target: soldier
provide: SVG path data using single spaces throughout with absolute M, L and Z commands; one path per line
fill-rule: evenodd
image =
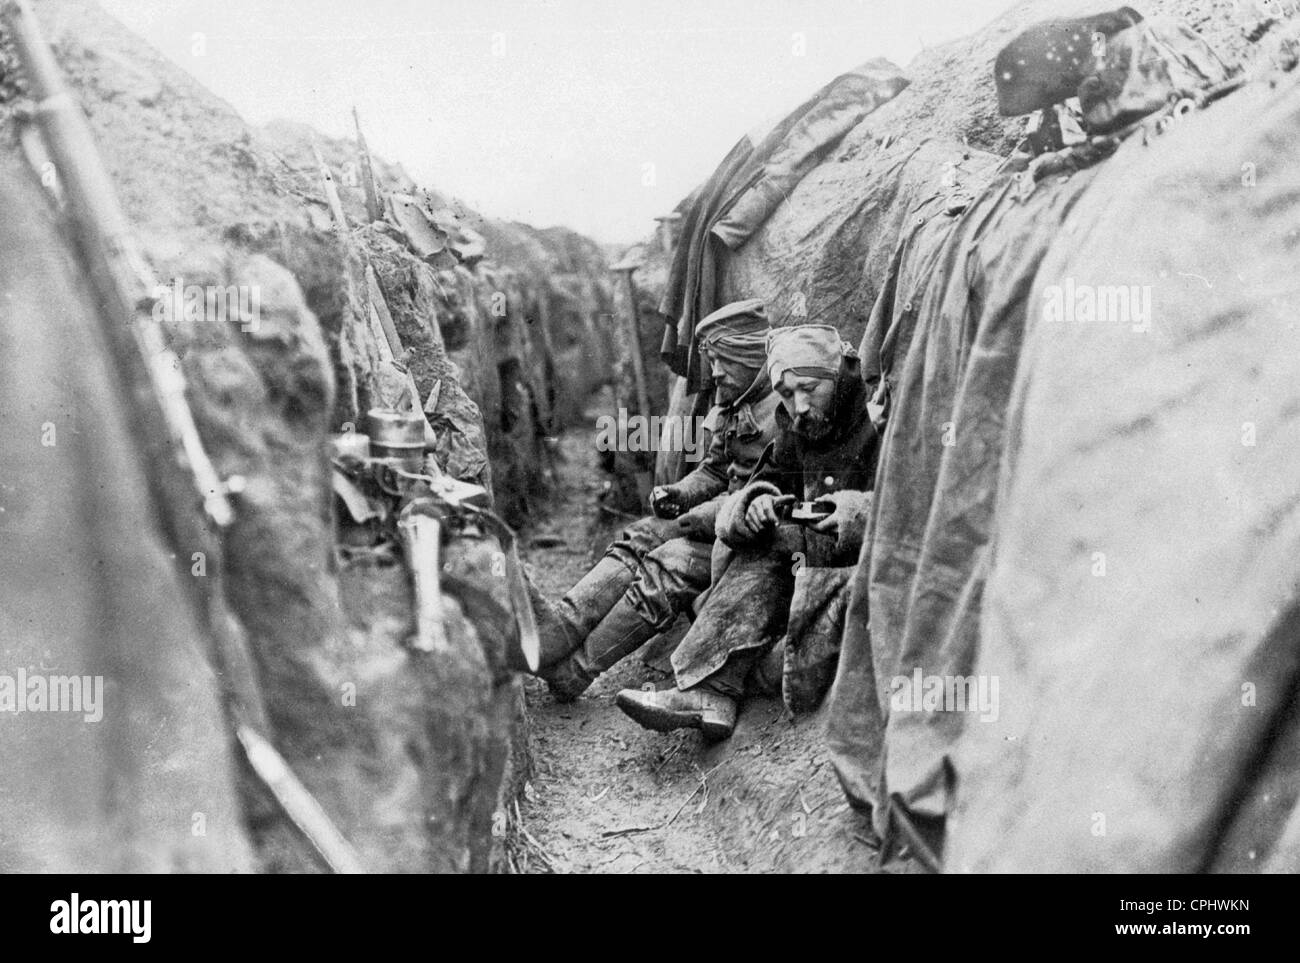
M 715 407 L 708 417 L 715 425 L 707 454 L 694 470 L 674 484 L 657 488 L 651 495 L 652 516 L 632 524 L 612 543 L 596 566 L 555 605 L 533 596 L 542 638 L 541 675 L 558 701 L 571 701 L 587 689 L 597 676 L 671 625 L 709 585 L 716 511 L 725 495 L 743 487 L 773 435 L 779 401 L 764 370 L 767 318 L 762 300 L 752 299 L 730 303 L 704 318 L 696 328 L 702 353 L 710 365 L 715 392 Z
M 748 677 L 791 626 L 808 624 L 791 608 L 797 576 L 824 583 L 828 594 L 842 591 L 864 540 L 874 476 L 878 435 L 867 409 L 867 394 L 856 353 L 830 325 L 812 324 L 777 329 L 769 334 L 767 363 L 770 380 L 782 403 L 770 458 L 747 486 L 728 498 L 717 514 L 716 533 L 733 551 L 696 620 L 672 656 L 677 687 L 659 691 L 621 690 L 616 703 L 639 724 L 660 731 L 689 727 L 701 728 L 710 740 L 730 736 Z M 837 656 L 841 623 L 819 629 L 827 638 L 815 640 L 823 656 L 817 660 L 815 693 L 799 698 L 803 705 L 819 700 L 830 681 L 825 654 Z M 786 676 L 798 656 L 789 650 L 783 653 Z M 807 640 L 787 637 L 785 646 L 806 645 Z M 789 703 L 790 678 L 781 681 Z M 817 595 L 805 590 L 802 599 Z M 790 511 L 801 500 L 801 511 Z

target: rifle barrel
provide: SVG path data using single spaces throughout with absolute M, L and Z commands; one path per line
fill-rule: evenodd
M 157 437 L 159 427 L 174 446 L 177 459 L 191 476 L 210 519 L 220 529 L 234 521 L 225 486 L 206 453 L 185 398 L 185 384 L 178 360 L 168 347 L 161 326 L 153 315 L 155 281 L 139 251 L 131 225 L 123 212 L 86 120 L 64 81 L 28 0 L 8 0 L 3 10 L 37 104 L 35 112 L 67 197 L 78 242 L 97 296 L 116 324 L 108 325 L 110 346 L 125 383 L 139 394 L 145 410 L 154 409 L 139 433 L 154 457 L 167 457 Z M 150 405 L 140 390 L 142 380 L 157 399 Z

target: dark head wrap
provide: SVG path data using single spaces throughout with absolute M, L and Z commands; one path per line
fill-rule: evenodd
M 696 333 L 703 350 L 724 360 L 741 364 L 754 369 L 762 368 L 766 358 L 766 336 L 769 329 L 769 321 L 766 315 L 764 302 L 760 299 L 749 299 L 729 303 L 698 322 Z

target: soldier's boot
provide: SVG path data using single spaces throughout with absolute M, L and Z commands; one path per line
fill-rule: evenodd
M 618 599 L 600 622 L 568 657 L 542 670 L 538 674 L 547 681 L 550 691 L 558 702 L 572 702 L 593 683 L 597 676 L 637 649 L 662 630 L 663 626 L 644 617 L 627 594 Z
M 536 619 L 540 641 L 539 669 L 543 670 L 559 663 L 581 646 L 586 637 L 600 622 L 632 583 L 633 573 L 623 562 L 609 556 L 603 556 L 591 570 L 557 603 L 551 603 L 529 582 L 530 598 Z
M 701 686 L 684 691 L 675 688 L 657 691 L 623 689 L 616 695 L 616 703 L 623 712 L 644 727 L 655 731 L 666 732 L 681 728 L 700 728 L 707 740 L 716 741 L 730 737 L 735 728 L 738 703 L 736 699 Z

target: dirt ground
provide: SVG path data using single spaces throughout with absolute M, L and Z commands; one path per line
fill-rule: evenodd
M 695 730 L 664 734 L 643 730 L 614 705 L 617 690 L 667 678 L 634 655 L 601 678 L 576 703 L 556 704 L 540 679 L 526 679 L 534 772 L 520 809 L 524 846 L 519 868 L 529 872 L 587 873 L 836 872 L 905 872 L 913 868 L 907 859 L 878 866 L 878 849 L 864 817 L 848 808 L 822 747 L 823 713 L 793 721 L 777 699 L 751 700 L 744 708 L 734 737 L 710 747 Z M 574 429 L 559 439 L 555 507 L 527 533 L 525 559 L 535 580 L 549 598 L 558 598 L 585 573 L 624 519 L 613 518 L 598 506 L 603 477 L 594 464 L 594 426 Z

